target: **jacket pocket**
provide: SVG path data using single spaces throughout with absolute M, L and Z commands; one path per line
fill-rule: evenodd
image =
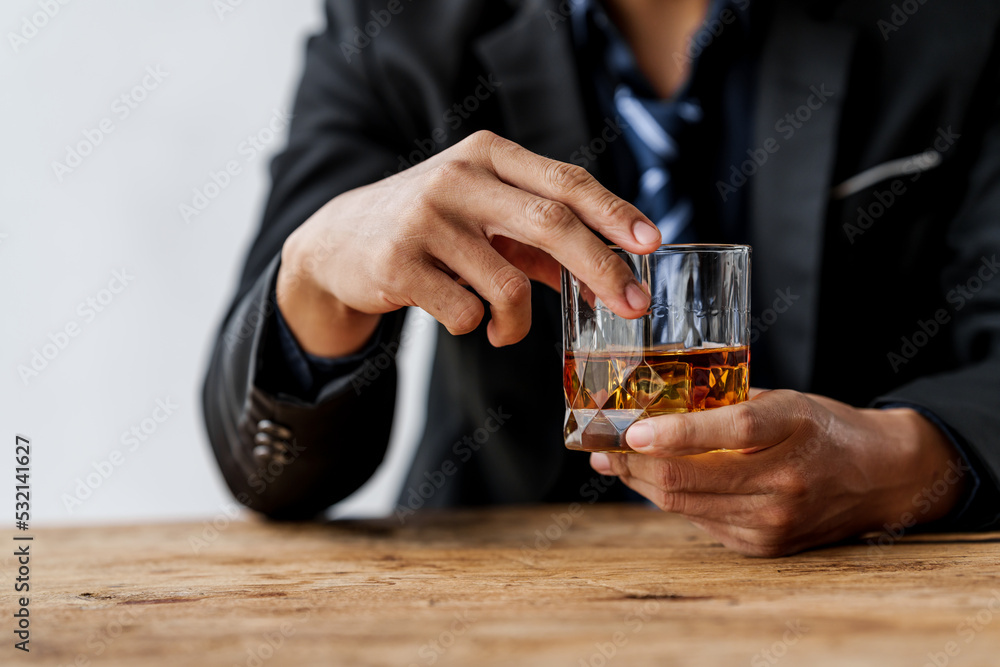
M 886 180 L 903 176 L 913 175 L 931 170 L 941 165 L 943 160 L 942 153 L 932 149 L 919 154 L 886 162 L 863 171 L 853 176 L 831 189 L 831 198 L 835 200 L 842 200 Z

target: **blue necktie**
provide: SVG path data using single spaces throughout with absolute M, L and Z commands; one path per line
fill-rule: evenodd
M 637 168 L 638 176 L 637 193 L 632 203 L 659 227 L 664 243 L 691 243 L 696 241 L 693 200 L 676 178 L 684 150 L 692 150 L 690 138 L 696 134 L 703 115 L 696 89 L 700 81 L 713 76 L 706 72 L 702 57 L 692 60 L 687 84 L 670 99 L 660 99 L 640 71 L 630 48 L 596 0 L 572 0 L 574 25 L 583 42 L 600 63 L 594 75 L 599 97 L 613 101 L 614 112 L 623 122 L 623 133 Z M 725 0 L 715 0 L 710 7 L 710 17 L 717 17 L 728 4 Z M 701 31 L 693 37 L 695 42 L 702 38 Z M 728 32 L 739 28 L 735 24 L 727 27 Z
M 633 204 L 656 224 L 661 232 L 663 243 L 690 243 L 696 241 L 692 224 L 693 210 L 691 201 L 674 187 L 672 172 L 680 154 L 674 134 L 687 123 L 697 123 L 701 117 L 701 109 L 694 101 L 684 100 L 669 102 L 638 98 L 627 84 L 621 83 L 614 92 L 614 105 L 623 120 L 623 133 L 635 158 L 639 173 L 638 192 Z

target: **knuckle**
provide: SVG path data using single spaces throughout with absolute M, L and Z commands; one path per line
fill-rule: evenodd
M 396 303 L 395 297 L 396 291 L 386 286 L 380 286 L 375 288 L 374 293 L 375 300 L 379 303 L 383 304 L 386 306 L 391 306 Z
M 683 489 L 685 476 L 678 462 L 672 461 L 664 461 L 660 468 L 658 478 L 658 486 L 665 492 L 669 494 Z
M 574 191 L 590 182 L 591 178 L 590 174 L 582 167 L 578 165 L 562 162 L 552 162 L 547 168 L 546 176 L 550 183 L 561 193 L 569 193 Z
M 629 206 L 624 200 L 611 193 L 606 193 L 601 199 L 598 205 L 599 215 L 605 219 L 612 219 L 623 216 L 627 213 Z
M 805 427 L 810 429 L 814 432 L 821 429 L 823 420 L 821 416 L 822 409 L 812 400 L 808 397 L 802 394 L 797 394 L 796 405 L 794 412 L 796 419 L 796 425 L 799 429 Z
M 812 417 L 815 404 L 805 395 L 799 392 L 791 390 L 775 390 L 775 397 L 787 402 L 790 407 L 791 414 L 798 420 L 804 420 Z
M 489 130 L 481 129 L 470 135 L 461 143 L 465 154 L 471 156 L 476 162 L 486 165 L 492 165 L 494 156 L 515 150 L 517 145 Z
M 748 443 L 753 443 L 758 441 L 762 435 L 763 429 L 763 423 L 759 412 L 756 407 L 749 403 L 741 403 L 732 407 L 731 413 L 731 417 L 733 424 L 733 431 L 738 440 Z
M 493 286 L 498 302 L 504 304 L 516 304 L 521 303 L 530 298 L 531 288 L 530 281 L 525 274 L 512 266 L 507 266 L 496 272 L 493 277 Z
M 658 424 L 654 426 L 656 437 L 662 441 L 671 443 L 679 449 L 684 450 L 692 440 L 693 436 L 691 429 L 691 423 L 686 415 L 681 414 L 672 419 L 662 421 Z
M 489 149 L 501 141 L 501 137 L 492 131 L 484 129 L 480 129 L 468 136 L 465 141 L 473 146 L 484 149 Z
M 791 502 L 796 504 L 804 500 L 807 496 L 809 492 L 809 485 L 800 468 L 793 466 L 786 466 L 783 470 L 778 481 L 778 485 L 781 495 L 786 498 Z
M 423 282 L 423 274 L 419 267 L 416 263 L 408 261 L 397 251 L 400 259 L 391 259 L 383 266 L 396 268 L 383 274 L 379 288 L 388 300 L 400 297 L 407 299 L 411 298 Z
M 472 164 L 465 160 L 452 159 L 443 162 L 430 169 L 427 175 L 427 186 L 421 194 L 430 196 L 432 201 L 436 201 L 436 196 L 440 191 L 458 186 L 467 180 L 473 169 Z
M 798 524 L 798 518 L 797 513 L 791 505 L 780 503 L 773 503 L 765 511 L 765 524 L 773 536 L 777 539 L 783 538 L 791 533 Z
M 685 509 L 684 494 L 667 491 L 660 491 L 654 501 L 658 508 L 665 512 L 680 514 L 685 514 Z
M 402 243 L 381 243 L 374 252 L 376 265 L 383 267 L 400 267 L 407 265 L 407 254 Z M 386 272 L 382 271 L 381 273 L 391 279 L 398 277 L 402 272 L 398 271 Z
M 597 244 L 588 263 L 593 269 L 595 275 L 605 277 L 611 283 L 622 289 L 631 282 L 635 280 L 635 276 L 624 262 L 603 244 Z
M 564 203 L 540 198 L 532 201 L 527 212 L 527 219 L 541 232 L 548 235 L 559 235 L 570 227 L 575 217 L 570 209 Z
M 475 330 L 481 321 L 484 312 L 482 304 L 477 299 L 457 306 L 449 317 L 449 321 L 446 325 L 450 331 L 456 334 L 464 334 L 469 333 Z
M 610 462 L 613 475 L 625 478 L 632 478 L 632 473 L 630 465 L 630 457 L 626 454 L 614 454 L 608 456 Z
M 425 224 L 428 219 L 439 214 L 439 200 L 441 187 L 435 183 L 436 175 L 432 172 L 428 178 L 427 187 L 421 188 L 414 194 L 410 204 L 400 215 L 400 232 L 405 232 L 410 229 L 417 228 Z

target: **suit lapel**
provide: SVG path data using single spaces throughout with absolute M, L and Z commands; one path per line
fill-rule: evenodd
M 824 227 L 842 107 L 856 33 L 850 27 L 814 17 L 794 2 L 779 3 L 761 61 L 754 136 L 758 147 L 772 137 L 781 146 L 751 180 L 751 223 L 753 250 L 753 281 L 758 314 L 769 308 L 777 296 L 790 288 L 792 295 L 799 297 L 761 335 L 775 374 L 774 380 L 779 386 L 802 390 L 809 388 L 813 367 Z
M 534 152 L 563 161 L 570 161 L 571 156 L 588 140 L 587 120 L 579 86 L 568 15 L 560 11 L 553 0 L 524 0 L 513 18 L 477 40 L 473 48 L 486 66 L 502 84 L 497 93 L 509 138 Z

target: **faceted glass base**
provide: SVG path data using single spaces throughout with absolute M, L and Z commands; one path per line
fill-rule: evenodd
M 564 367 L 564 387 L 567 407 L 564 424 L 565 443 L 569 449 L 592 452 L 632 452 L 625 443 L 624 434 L 633 423 L 646 417 L 683 412 L 691 412 L 734 404 L 747 400 L 749 389 L 747 347 L 703 347 L 694 349 L 647 350 L 629 354 L 611 352 L 567 353 Z

